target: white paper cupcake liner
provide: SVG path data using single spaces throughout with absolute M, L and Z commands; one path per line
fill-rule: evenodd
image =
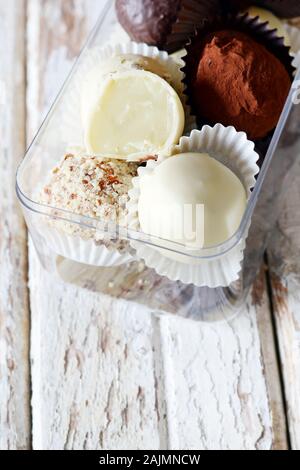
M 81 109 L 80 105 L 81 99 L 81 92 L 83 80 L 96 65 L 108 61 L 114 56 L 130 54 L 138 55 L 154 59 L 165 65 L 170 77 L 169 83 L 176 91 L 180 97 L 184 105 L 186 118 L 185 129 L 186 134 L 191 132 L 191 130 L 196 128 L 195 118 L 191 115 L 190 108 L 186 103 L 186 98 L 184 94 L 184 88 L 183 81 L 184 75 L 180 68 L 179 64 L 165 51 L 161 51 L 156 47 L 149 46 L 143 43 L 128 42 L 113 45 L 109 45 L 103 48 L 99 47 L 92 48 L 86 52 L 84 57 L 78 65 L 78 69 L 73 78 L 72 83 L 65 95 L 62 116 L 61 125 L 62 138 L 68 149 L 75 147 L 85 153 L 84 134 L 81 119 Z
M 290 42 L 291 54 L 294 58 L 292 65 L 297 69 L 299 69 L 300 65 L 300 29 L 294 26 L 287 24 L 285 24 L 285 29 L 290 39 Z
M 284 25 L 286 31 L 288 35 L 290 40 L 290 44 L 291 50 L 294 54 L 298 53 L 300 50 L 300 29 L 294 26 L 287 24 Z
M 102 244 L 98 244 L 92 239 L 86 240 L 77 235 L 72 236 L 55 227 L 55 221 L 53 221 L 51 226 L 48 219 L 39 228 L 40 235 L 45 239 L 48 246 L 52 251 L 59 255 L 77 262 L 89 265 L 105 267 L 119 266 L 119 265 L 134 261 L 134 257 L 128 251 L 122 250 L 122 252 L 112 247 L 108 247 Z
M 139 176 L 133 179 L 133 189 L 129 192 L 130 198 L 128 205 L 129 215 L 129 228 L 136 231 L 140 229 L 138 214 L 138 204 L 140 193 L 140 183 L 141 177 L 152 172 L 154 168 L 167 158 L 171 158 L 178 153 L 192 152 L 207 153 L 232 170 L 242 182 L 247 192 L 248 198 L 255 183 L 255 175 L 260 171 L 256 163 L 259 157 L 254 148 L 254 143 L 248 140 L 245 132 L 237 132 L 234 127 L 225 127 L 218 123 L 215 127 L 204 126 L 201 131 L 194 130 L 189 137 L 182 137 L 178 146 L 175 146 L 171 157 L 161 157 L 157 162 L 149 161 L 146 167 L 140 167 Z M 183 253 L 176 259 L 164 256 L 162 250 L 138 241 L 130 241 L 131 245 L 136 251 L 136 257 L 144 260 L 147 266 L 151 267 L 160 275 L 165 276 L 174 281 L 180 281 L 186 284 L 193 284 L 197 286 L 206 286 L 212 288 L 227 286 L 238 279 L 250 223 L 247 229 L 236 245 L 224 254 L 220 254 L 222 248 L 217 246 L 214 258 L 197 258 Z M 185 262 L 180 261 L 180 257 L 185 258 Z

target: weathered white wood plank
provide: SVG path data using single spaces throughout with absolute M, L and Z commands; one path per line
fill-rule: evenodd
M 0 188 L 0 449 L 27 449 L 30 445 L 30 399 L 28 342 L 29 334 L 28 325 L 29 319 L 27 285 L 27 263 L 26 232 L 21 213 L 15 194 L 15 174 L 17 166 L 24 153 L 25 147 L 25 54 L 24 46 L 25 38 L 25 0 L 14 0 L 7 2 L 0 0 L 0 179 L 1 183 Z
M 275 318 L 278 340 L 287 413 L 290 443 L 293 450 L 300 450 L 300 307 L 300 216 L 299 206 L 300 202 L 300 191 L 299 187 L 300 175 L 300 163 L 297 162 L 291 172 L 284 206 L 269 249 L 270 276 L 273 298 L 273 313 Z M 300 28 L 300 18 L 292 20 L 293 25 Z
M 263 279 L 255 292 L 255 306 L 250 298 L 243 312 L 231 323 L 199 324 L 168 317 L 161 319 L 150 315 L 146 307 L 85 290 L 59 282 L 43 271 L 32 252 L 30 272 L 32 323 L 33 442 L 35 448 L 51 449 L 56 448 L 132 448 L 265 449 L 286 447 L 285 427 L 271 326 L 269 321 L 269 308 Z M 29 0 L 29 56 L 28 73 L 30 86 L 27 101 L 31 129 L 35 127 L 57 88 L 57 79 L 66 73 L 90 24 L 89 18 L 95 18 L 99 2 L 78 1 L 76 13 L 72 2 Z M 69 3 L 68 15 L 63 14 L 61 5 Z M 272 379 L 264 372 L 267 367 L 275 373 Z M 64 33 L 68 24 L 73 31 Z
M 183 320 L 170 320 L 166 318 L 161 320 L 162 349 L 164 353 L 165 386 L 170 442 L 170 448 L 217 449 L 254 449 L 258 450 L 283 449 L 287 447 L 283 408 L 272 334 L 270 327 L 270 313 L 263 273 L 256 283 L 254 291 L 239 316 L 229 322 L 204 324 L 191 324 Z
M 31 353 L 33 361 L 33 426 L 34 448 L 61 449 L 104 449 L 166 448 L 164 418 L 159 407 L 159 383 L 162 379 L 156 369 L 156 362 L 160 354 L 152 340 L 157 335 L 155 321 L 143 307 L 96 294 L 57 282 L 36 266 L 31 265 L 31 292 L 37 292 L 32 297 L 32 349 Z
M 300 321 L 299 306 L 300 302 L 299 287 L 299 277 L 292 275 L 283 275 L 283 277 L 278 277 L 274 273 L 272 276 L 272 284 L 274 308 L 281 359 L 281 365 L 283 374 L 289 430 L 291 445 L 293 450 L 300 450 L 300 372 Z
M 269 255 L 271 271 L 271 281 L 273 296 L 273 306 L 276 323 L 281 358 L 281 362 L 288 416 L 289 430 L 292 448 L 300 451 L 300 307 L 300 214 L 299 210 L 300 196 L 299 180 L 300 176 L 300 164 L 297 163 L 293 171 L 293 182 L 290 186 L 286 198 L 286 202 L 280 218 L 274 238 L 269 250 Z
M 32 325 L 32 341 L 33 429 L 33 448 L 53 449 L 58 448 L 155 448 L 166 447 L 163 406 L 158 401 L 160 376 L 159 364 L 156 368 L 156 352 L 152 340 L 155 335 L 155 320 L 138 307 L 130 307 L 124 302 L 98 295 L 57 282 L 41 269 L 32 251 L 31 255 L 30 274 Z M 97 1 L 44 1 L 30 0 L 29 4 L 28 29 L 28 73 L 29 79 L 28 102 L 29 128 L 32 129 L 38 125 L 42 113 L 50 103 L 79 51 L 85 38 L 103 5 Z

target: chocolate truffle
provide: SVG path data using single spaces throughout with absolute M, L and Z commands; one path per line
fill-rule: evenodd
M 198 117 L 210 123 L 220 122 L 224 125 L 232 125 L 239 131 L 245 131 L 250 139 L 256 140 L 264 137 L 276 127 L 279 118 L 290 89 L 291 83 L 290 77 L 283 64 L 264 46 L 256 41 L 246 34 L 238 31 L 222 30 L 210 34 L 203 39 L 199 38 L 199 43 L 195 42 L 193 46 L 193 51 L 199 51 L 198 65 L 190 72 L 191 76 L 187 78 L 189 88 L 190 100 Z
M 218 12 L 219 4 L 219 0 L 178 0 L 116 0 L 116 10 L 119 21 L 133 41 L 144 42 L 150 45 L 154 45 L 160 48 L 164 48 L 171 52 L 177 50 L 185 44 L 194 30 L 195 26 L 199 25 L 205 18 L 207 19 Z M 172 29 L 176 23 L 176 32 Z M 175 37 L 171 38 L 173 32 Z
M 172 24 L 176 21 L 178 10 L 180 6 L 180 0 L 169 1 L 167 0 L 116 0 L 116 10 L 118 18 L 121 24 L 128 33 L 132 39 L 138 42 L 144 42 L 148 44 L 162 46 L 166 41 L 168 35 L 171 31 Z

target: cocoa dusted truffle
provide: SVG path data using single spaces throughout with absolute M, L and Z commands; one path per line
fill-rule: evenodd
M 219 12 L 220 5 L 219 0 L 120 0 L 116 0 L 116 10 L 119 21 L 132 40 L 145 43 L 167 49 L 170 52 L 177 50 L 185 44 L 197 25 L 201 24 L 202 21 L 210 18 Z
M 200 43 L 195 43 L 194 51 L 199 50 L 198 64 L 192 72 L 192 75 L 189 79 L 189 95 L 198 116 L 210 123 L 220 122 L 224 125 L 232 125 L 239 131 L 245 131 L 250 139 L 256 140 L 264 137 L 276 127 L 278 121 L 291 86 L 291 80 L 287 71 L 282 63 L 264 46 L 256 41 L 246 34 L 238 31 L 222 30 L 210 34 L 203 39 L 199 39 Z

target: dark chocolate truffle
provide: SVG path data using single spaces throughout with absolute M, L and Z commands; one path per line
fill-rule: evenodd
M 210 34 L 199 43 L 199 61 L 190 80 L 190 98 L 198 115 L 211 123 L 219 122 L 225 125 L 232 125 L 239 131 L 245 131 L 250 139 L 256 140 L 264 137 L 276 126 L 291 86 L 291 79 L 283 64 L 265 47 L 246 34 L 238 31 L 222 30 Z M 198 47 L 196 42 L 194 49 Z
M 267 9 L 271 11 L 276 15 L 281 18 L 292 18 L 300 16 L 300 0 L 222 0 L 223 6 L 225 10 L 233 12 L 242 11 L 252 6 L 256 6 Z
M 168 35 L 171 31 L 172 25 L 176 20 L 181 0 L 175 0 L 171 1 L 167 0 L 116 0 L 116 10 L 119 21 L 124 28 L 128 33 L 132 39 L 138 42 L 144 42 L 150 45 L 155 45 L 162 46 L 166 41 Z
M 219 0 L 116 0 L 116 9 L 118 20 L 129 35 L 133 41 L 144 42 L 150 45 L 154 45 L 172 52 L 184 46 L 188 39 L 193 33 L 196 26 L 206 19 L 210 19 L 219 12 L 220 5 Z

